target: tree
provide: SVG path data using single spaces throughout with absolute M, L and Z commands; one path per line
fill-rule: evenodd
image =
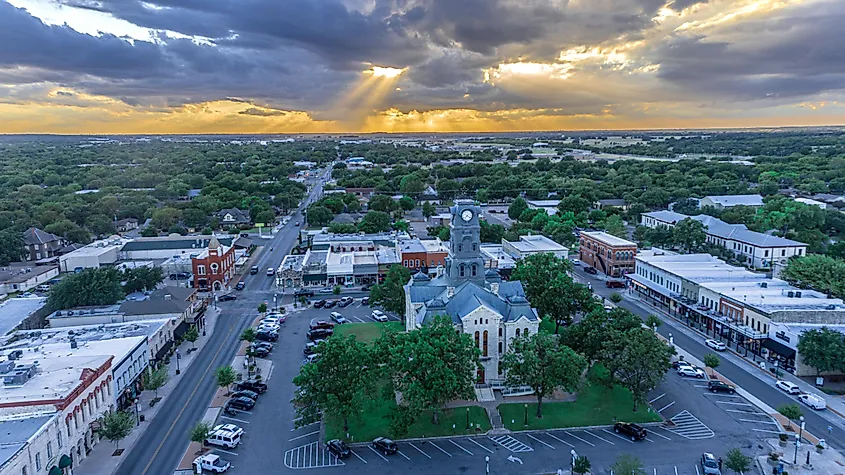
M 370 301 L 374 304 L 380 305 L 389 311 L 404 315 L 405 309 L 405 294 L 403 286 L 408 283 L 411 277 L 410 270 L 398 264 L 394 264 L 389 268 L 384 280 L 382 283 L 374 285 L 370 291 Z
M 208 224 L 209 220 L 208 214 L 202 210 L 197 208 L 188 208 L 183 211 L 183 223 L 188 227 L 196 229 L 205 227 Z
M 792 284 L 802 288 L 807 288 L 828 294 L 837 298 L 845 298 L 845 260 L 817 254 L 812 254 L 805 256 L 791 258 L 781 273 L 780 277 Z
M 11 262 L 18 261 L 22 259 L 25 254 L 26 250 L 24 243 L 22 234 L 12 229 L 4 229 L 0 231 L 0 266 L 7 266 Z
M 266 226 L 272 227 L 274 222 L 276 218 L 275 212 L 270 209 L 267 209 L 257 212 L 254 219 L 254 223 L 262 223 Z
M 253 327 L 249 327 L 244 329 L 239 338 L 241 341 L 245 341 L 251 343 L 255 341 L 256 337 L 256 331 Z
M 651 314 L 646 318 L 645 323 L 647 327 L 654 329 L 659 328 L 663 323 L 663 322 L 658 316 Z
M 211 424 L 204 422 L 198 422 L 192 429 L 190 435 L 190 441 L 203 445 L 206 440 L 210 434 L 211 430 Z
M 115 443 L 115 449 L 118 450 L 119 442 L 129 435 L 135 423 L 135 419 L 133 415 L 123 411 L 112 411 L 103 415 L 99 436 Z
M 165 385 L 166 385 L 170 378 L 168 370 L 166 366 L 163 365 L 156 369 L 151 369 L 144 372 L 142 381 L 143 383 L 144 389 L 153 390 L 157 399 L 157 391 Z
M 316 226 L 323 226 L 328 225 L 333 218 L 333 213 L 326 207 L 318 205 L 310 205 L 306 211 L 306 218 L 309 224 Z
M 685 198 L 677 201 L 671 205 L 672 211 L 682 214 L 689 215 L 695 215 L 700 214 L 699 205 L 699 201 L 693 198 Z
M 579 194 L 567 196 L 560 201 L 558 207 L 561 212 L 571 212 L 575 214 L 588 211 L 591 205 L 591 201 L 589 199 L 585 198 Z
M 422 213 L 425 219 L 427 219 L 436 214 L 436 208 L 429 202 L 427 201 L 423 203 L 422 209 Z
M 410 224 L 408 221 L 404 220 L 398 220 L 393 223 L 392 228 L 395 230 L 405 232 L 409 232 L 410 230 Z
M 732 448 L 726 454 L 724 464 L 727 468 L 738 474 L 747 472 L 751 466 L 752 458 L 743 454 L 739 448 Z
M 720 358 L 716 355 L 712 353 L 709 353 L 704 355 L 703 361 L 706 367 L 713 369 L 717 368 L 720 364 Z
M 86 227 L 94 234 L 100 236 L 113 234 L 115 232 L 114 221 L 107 216 L 100 214 L 96 214 L 88 217 L 85 223 Z
M 298 416 L 297 428 L 320 420 L 321 413 L 328 418 L 341 422 L 344 432 L 348 432 L 350 419 L 359 419 L 375 392 L 375 386 L 377 366 L 372 364 L 371 351 L 367 345 L 357 341 L 354 335 L 342 336 L 337 334 L 319 346 L 320 358 L 314 362 L 301 367 L 300 372 L 293 381 L 298 388 L 293 402 Z
M 802 359 L 803 363 L 815 369 L 818 376 L 822 373 L 837 370 L 845 369 L 845 342 L 842 334 L 823 326 L 821 329 L 814 329 L 805 331 L 799 335 L 799 341 L 797 347 L 799 353 Z
M 604 228 L 606 232 L 612 235 L 623 238 L 627 238 L 627 230 L 624 223 L 622 219 L 619 215 L 613 215 L 604 220 Z
M 803 414 L 802 410 L 798 405 L 793 403 L 794 404 L 785 404 L 778 407 L 777 410 L 778 412 L 789 420 L 789 426 L 791 430 L 791 422 L 800 418 Z
M 360 222 L 358 227 L 360 231 L 367 233 L 372 233 L 385 232 L 390 230 L 391 219 L 389 213 L 378 211 L 369 211 Z
M 507 375 L 507 386 L 530 386 L 534 391 L 537 401 L 537 418 L 542 418 L 542 403 L 544 398 L 559 389 L 569 392 L 574 392 L 578 386 L 583 372 L 587 364 L 584 358 L 576 353 L 569 347 L 559 344 L 555 336 L 544 333 L 536 333 L 527 337 L 522 336 L 511 341 L 508 351 L 503 357 L 501 362 L 503 370 Z
M 258 305 L 257 309 L 259 313 L 266 313 L 268 308 L 266 302 L 263 302 Z
M 693 252 L 699 249 L 706 242 L 707 236 L 705 232 L 706 227 L 700 222 L 690 218 L 686 218 L 676 224 L 672 231 L 674 242 L 679 246 L 682 251 L 689 252 Z
M 359 231 L 357 225 L 350 223 L 338 223 L 334 222 L 329 224 L 328 232 L 334 234 L 355 234 Z
M 500 243 L 505 233 L 505 229 L 502 225 L 494 224 L 490 225 L 487 221 L 483 220 L 480 223 L 480 238 L 482 243 Z
M 184 340 L 189 342 L 192 344 L 192 348 L 195 348 L 195 343 L 199 337 L 199 333 L 197 327 L 193 324 L 185 333 L 183 336 Z
M 580 313 L 587 313 L 592 310 L 596 303 L 589 288 L 585 285 L 575 282 L 567 273 L 561 273 L 553 277 L 544 290 L 539 296 L 532 299 L 532 304 L 534 304 L 543 318 L 547 317 L 555 322 L 555 334 L 557 334 L 560 326 L 566 326 L 570 324 L 574 316 Z
M 230 392 L 229 387 L 237 380 L 237 376 L 236 372 L 232 366 L 223 366 L 217 368 L 215 372 L 215 376 L 218 387 L 225 387 L 227 391 L 226 395 L 228 396 Z
M 510 219 L 514 220 L 518 220 L 521 215 L 524 211 L 528 210 L 528 205 L 524 198 L 518 197 L 511 203 L 508 209 L 508 215 Z
M 335 285 L 332 290 L 332 292 L 334 295 L 338 295 L 341 293 L 341 289 L 342 290 L 340 285 Z
M 433 424 L 439 424 L 439 414 L 445 404 L 456 399 L 471 399 L 474 395 L 474 387 L 476 371 L 480 366 L 479 360 L 480 352 L 478 346 L 467 333 L 456 331 L 450 318 L 443 316 L 437 316 L 429 323 L 416 330 L 400 334 L 391 334 L 395 340 L 390 350 L 389 362 L 385 365 L 390 372 L 390 377 L 394 391 L 401 393 L 404 409 L 412 418 L 431 410 Z
M 86 269 L 79 273 L 71 274 L 65 277 L 51 288 L 47 303 L 51 309 L 58 310 L 84 306 L 113 305 L 122 299 L 125 295 L 120 283 L 122 274 L 114 267 L 102 267 L 95 269 Z
M 377 211 L 388 213 L 396 209 L 397 204 L 390 196 L 384 195 L 374 195 L 370 200 L 368 204 L 368 210 Z
M 517 262 L 516 266 L 512 272 L 511 280 L 517 280 L 521 281 L 529 300 L 533 301 L 542 295 L 545 291 L 549 283 L 553 281 L 556 277 L 562 274 L 566 274 L 571 268 L 571 263 L 550 253 L 543 253 L 531 255 Z
M 623 299 L 622 295 L 618 292 L 613 291 L 609 296 L 609 300 L 615 304 L 616 304 L 620 303 Z
M 582 475 L 590 471 L 591 467 L 591 463 L 586 456 L 577 456 L 573 465 L 572 469 L 573 473 L 577 474 Z
M 153 290 L 162 282 L 164 278 L 162 268 L 157 266 L 148 266 L 144 265 L 139 267 L 125 269 L 122 276 L 123 282 L 123 289 L 125 293 L 139 292 Z
M 154 226 L 150 225 L 141 230 L 140 235 L 143 237 L 154 237 L 158 236 L 158 231 Z
M 151 219 L 151 225 L 160 230 L 167 230 L 179 222 L 182 217 L 181 211 L 175 208 L 169 207 L 163 207 L 165 208 L 158 209 L 153 212 Z
M 618 455 L 615 462 L 611 466 L 611 470 L 614 474 L 625 475 L 646 475 L 646 472 L 640 459 L 633 455 L 625 453 Z
M 633 399 L 633 411 L 636 412 L 640 404 L 645 404 L 648 392 L 655 388 L 662 380 L 666 372 L 671 366 L 671 357 L 675 352 L 674 348 L 667 345 L 657 338 L 653 331 L 638 327 L 623 332 L 613 331 L 605 345 L 603 355 L 603 362 L 614 378 L 621 385 L 631 391 Z
M 403 196 L 403 197 L 399 199 L 399 204 L 400 208 L 404 211 L 410 211 L 414 209 L 416 205 L 416 203 L 413 198 L 407 196 Z

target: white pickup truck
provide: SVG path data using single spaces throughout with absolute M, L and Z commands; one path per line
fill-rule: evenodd
M 215 473 L 221 473 L 227 471 L 232 465 L 215 454 L 207 454 L 196 458 L 193 462 L 194 473 L 200 474 L 205 471 L 209 471 Z

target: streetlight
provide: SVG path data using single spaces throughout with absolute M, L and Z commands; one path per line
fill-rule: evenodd
M 176 366 L 177 364 L 176 374 L 179 375 L 180 373 L 180 367 L 179 362 L 181 358 L 181 354 L 177 348 L 176 353 Z
M 489 460 L 490 460 L 489 456 L 485 456 L 486 470 L 486 474 L 489 475 L 490 472 L 489 467 Z
M 527 426 L 528 424 L 528 405 L 526 402 L 524 405 L 524 425 Z
M 470 410 L 468 406 L 466 409 L 466 429 L 468 430 L 470 427 L 469 422 Z
M 136 417 L 137 423 L 140 424 L 140 418 L 138 405 L 139 397 L 136 397 L 134 402 Z
M 803 415 L 799 417 L 800 425 L 799 434 L 796 439 L 794 457 L 793 464 L 797 464 L 797 455 L 798 449 L 800 446 L 800 441 L 802 437 L 803 433 L 804 426 L 805 424 Z

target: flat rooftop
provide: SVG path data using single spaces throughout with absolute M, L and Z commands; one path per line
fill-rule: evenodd
M 557 208 L 560 203 L 560 200 L 526 200 L 526 203 L 530 206 L 540 207 L 544 208 L 551 207 Z
M 569 250 L 566 247 L 542 235 L 530 235 L 526 236 L 520 236 L 520 241 L 506 241 L 521 252 L 536 252 L 540 253 L 545 252 L 559 252 Z
M 0 392 L 0 404 L 21 404 L 34 405 L 40 403 L 47 405 L 54 404 L 49 401 L 64 400 L 81 384 L 84 374 L 89 371 L 96 371 L 114 359 L 113 355 L 98 354 L 94 355 L 86 354 L 76 355 L 67 344 L 67 351 L 58 351 L 58 349 L 48 349 L 49 355 L 45 353 L 24 351 L 20 359 L 15 361 L 17 366 L 23 366 L 37 364 L 37 372 L 21 386 L 3 386 Z
M 44 415 L 14 419 L 4 420 L 0 421 L 0 466 L 4 465 L 21 450 L 26 446 L 27 442 L 47 424 L 51 422 L 58 414 Z
M 57 269 L 56 265 L 33 265 L 33 263 L 13 263 L 8 266 L 0 268 L 0 283 L 12 284 L 17 283 L 22 283 L 39 275 L 44 274 Z
M 124 323 L 96 325 L 86 325 L 56 328 L 51 328 L 35 330 L 20 330 L 11 335 L 0 349 L 0 353 L 6 353 L 10 350 L 33 348 L 43 345 L 58 344 L 64 344 L 68 346 L 71 338 L 75 339 L 80 345 L 90 342 L 109 341 L 125 338 L 148 337 L 154 334 L 163 326 L 170 322 L 169 318 L 146 320 Z
M 602 231 L 581 231 L 580 235 L 589 237 L 595 240 L 597 240 L 609 246 L 623 247 L 622 246 L 628 247 L 631 246 L 635 247 L 636 243 L 623 239 Z
M 443 252 L 448 253 L 449 251 L 447 244 L 439 239 L 428 239 L 426 240 L 420 240 L 420 242 L 427 252 Z
M 411 239 L 407 240 L 401 240 L 398 245 L 401 253 L 424 253 L 427 251 L 425 246 L 421 242 L 419 239 Z
M 47 299 L 40 297 L 29 297 L 25 298 L 19 297 L 8 299 L 0 305 L 0 336 L 5 335 L 21 324 L 21 322 L 46 304 Z

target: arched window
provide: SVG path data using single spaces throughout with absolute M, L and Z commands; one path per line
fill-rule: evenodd
M 211 269 L 211 273 L 213 274 L 217 274 L 218 272 L 218 264 L 216 263 L 212 263 L 210 267 Z
M 460 242 L 458 245 L 458 252 L 462 252 L 462 245 Z
M 517 338 L 520 337 L 520 330 L 518 327 L 516 330 L 516 336 Z
M 472 245 L 472 251 L 477 251 L 477 245 L 478 244 L 474 243 Z
M 463 264 L 462 263 L 459 267 L 459 275 L 460 277 L 464 277 L 465 275 L 465 265 Z
M 479 331 L 476 331 L 474 334 L 474 341 L 477 348 L 479 345 L 479 340 L 480 336 Z
M 472 264 L 471 270 L 471 274 L 473 277 L 477 276 L 477 264 Z
M 503 331 L 501 327 L 500 327 L 498 331 L 498 336 L 501 338 L 503 335 Z
M 500 355 L 503 351 L 503 344 L 500 340 L 498 343 L 498 351 Z
M 485 356 L 484 357 L 488 356 L 488 332 L 486 329 L 483 333 L 483 337 L 482 356 Z
M 610 258 L 612 257 L 612 253 L 609 249 L 607 252 L 607 257 Z
M 529 335 L 529 331 L 527 327 L 525 329 L 524 327 L 523 334 L 526 337 L 530 336 Z

